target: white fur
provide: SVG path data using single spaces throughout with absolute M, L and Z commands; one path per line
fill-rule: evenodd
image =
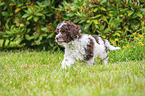
M 77 61 L 81 61 L 84 60 L 85 52 L 85 47 L 86 49 L 88 42 L 89 44 L 89 36 L 85 34 L 86 35 L 81 36 L 83 37 L 79 39 L 74 39 L 76 40 L 72 41 L 68 43 L 70 44 L 66 43 L 63 45 L 65 48 L 64 60 L 62 62 L 62 68 L 66 68 L 66 65 L 69 67 Z
M 66 21 L 63 21 L 63 22 L 57 25 L 57 30 L 58 28 L 60 33 L 60 28 L 64 25 L 68 24 L 64 22 Z
M 106 53 L 105 47 L 106 45 L 104 44 L 109 44 L 106 46 L 110 48 L 108 49 L 113 48 L 115 48 L 112 50 L 116 50 L 120 48 L 119 47 L 115 47 L 111 45 L 108 45 L 111 43 L 106 42 L 108 43 L 104 43 L 102 39 L 101 38 L 100 36 L 99 39 L 99 45 L 96 41 L 91 35 L 86 34 L 82 34 L 82 37 L 80 38 L 78 38 L 73 41 L 69 42 L 69 44 L 67 43 L 63 44 L 64 48 L 65 46 L 65 51 L 64 58 L 62 62 L 62 68 L 66 68 L 66 66 L 71 67 L 71 65 L 75 63 L 77 61 L 84 61 L 85 63 L 85 65 L 93 65 L 95 59 L 97 58 L 101 59 L 103 64 L 107 64 L 108 56 L 107 58 L 108 53 Z M 85 50 L 85 49 L 89 43 L 90 41 L 89 37 L 90 38 L 93 40 L 94 44 L 94 48 L 93 53 L 94 51 L 94 57 L 87 61 L 84 60 L 84 56 L 86 55 Z
M 95 59 L 97 58 L 101 59 L 103 64 L 107 64 L 108 59 L 107 54 L 108 56 L 108 50 L 106 53 L 106 47 L 111 50 L 117 50 L 121 48 L 119 47 L 115 47 L 111 45 L 110 45 L 109 41 L 105 39 L 105 43 L 101 37 L 98 37 L 98 44 L 96 41 L 94 37 L 90 35 L 86 34 L 82 34 L 81 38 L 79 38 L 79 37 L 72 41 L 71 41 L 68 43 L 63 42 L 62 35 L 60 31 L 61 27 L 67 23 L 63 22 L 59 24 L 58 23 L 57 29 L 59 29 L 59 33 L 60 34 L 56 35 L 56 41 L 59 45 L 63 45 L 65 47 L 65 51 L 64 58 L 62 62 L 62 68 L 66 68 L 66 66 L 71 67 L 71 65 L 75 63 L 77 61 L 84 61 L 85 65 L 93 65 Z M 94 54 L 92 58 L 88 60 L 85 60 L 86 53 L 85 51 L 87 47 L 87 46 L 90 42 L 90 39 L 93 40 L 94 45 L 93 48 L 94 46 L 93 52 Z M 81 32 L 81 30 L 78 31 Z
M 122 48 L 119 47 L 115 47 L 111 45 L 110 45 L 109 41 L 105 39 L 105 43 L 106 47 L 110 50 L 118 50 Z

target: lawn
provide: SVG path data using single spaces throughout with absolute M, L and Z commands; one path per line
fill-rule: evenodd
M 114 61 L 109 61 L 109 64 L 105 65 L 101 65 L 96 60 L 96 64 L 92 66 L 83 66 L 83 64 L 82 63 L 78 63 L 68 69 L 60 69 L 63 56 L 64 53 L 59 51 L 57 52 L 44 51 L 24 50 L 17 50 L 13 51 L 1 51 L 0 54 L 0 95 L 3 96 L 11 96 L 15 95 L 22 96 L 145 96 L 145 61 L 144 59 L 140 60 L 136 60 L 129 62 Z M 110 55 L 112 54 L 111 52 Z

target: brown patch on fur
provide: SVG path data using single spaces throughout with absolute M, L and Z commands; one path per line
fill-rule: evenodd
M 92 35 L 95 39 L 98 44 L 99 44 L 99 36 L 97 35 Z
M 106 54 L 108 51 L 108 50 L 106 46 L 105 47 Z
M 81 33 L 79 32 L 80 28 L 80 26 L 73 23 L 69 21 L 65 21 L 65 23 L 68 23 L 66 25 L 62 26 L 60 32 L 61 30 L 63 40 L 68 43 L 69 42 L 73 40 L 78 37 L 80 38 L 81 37 Z
M 86 50 L 85 48 L 86 57 L 85 55 L 85 60 L 88 60 L 93 57 L 94 53 L 93 54 L 94 47 L 94 43 L 92 39 L 90 39 L 90 43 L 88 44 Z

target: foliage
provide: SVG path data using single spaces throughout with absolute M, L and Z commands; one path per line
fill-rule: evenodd
M 111 42 L 115 44 L 119 42 L 120 43 L 122 44 L 123 43 L 125 38 L 129 39 L 130 36 L 129 35 L 134 33 L 135 32 L 141 33 L 145 32 L 145 1 L 143 0 L 119 0 L 77 0 L 73 0 L 73 2 L 72 3 L 66 2 L 64 1 L 62 6 L 59 6 L 59 10 L 63 13 L 67 13 L 63 15 L 63 19 L 66 20 L 70 20 L 79 25 L 81 25 L 81 30 L 82 28 L 83 32 L 93 34 L 98 34 L 105 38 L 109 39 Z
M 1 10 L 0 17 L 0 30 L 0 37 L 3 41 L 3 47 L 7 45 L 8 46 L 11 42 L 20 41 L 20 44 L 25 46 L 32 47 L 40 46 L 49 49 L 54 49 L 58 47 L 58 46 L 55 42 L 54 38 L 56 34 L 55 35 L 55 30 L 58 23 L 62 22 L 64 20 L 70 20 L 75 23 L 81 26 L 81 28 L 83 33 L 92 34 L 96 34 L 100 35 L 104 38 L 110 39 L 108 40 L 115 45 L 120 44 L 123 46 L 125 41 L 132 39 L 131 35 L 136 32 L 137 33 L 141 34 L 145 32 L 145 1 L 143 0 L 60 0 L 32 0 L 19 0 L 1 0 L 0 3 L 0 12 Z
M 26 46 L 36 46 L 41 45 L 49 47 L 49 48 L 56 47 L 55 42 L 54 44 L 55 28 L 58 22 L 55 20 L 56 12 L 55 7 L 57 4 L 59 0 L 38 0 L 31 2 L 31 0 L 19 1 L 21 0 L 3 0 L 1 1 L 0 2 L 0 9 L 1 13 L 0 14 L 0 18 L 4 18 L 1 20 L 0 21 L 0 35 L 3 40 L 4 38 L 3 46 L 4 48 L 7 38 L 10 42 L 12 41 L 19 40 L 22 42 L 19 44 L 22 44 Z
M 128 42 L 125 38 L 124 43 L 124 45 L 123 45 L 121 50 L 115 51 L 111 51 L 109 55 L 110 58 L 109 61 L 112 62 L 119 60 L 117 61 L 121 62 L 125 61 L 130 62 L 136 60 L 143 60 L 145 56 L 145 52 L 144 48 L 145 50 L 145 44 L 144 46 L 145 42 L 145 34 L 144 32 L 141 36 L 140 34 L 135 32 L 136 33 L 134 33 L 129 37 L 132 38 L 130 42 Z

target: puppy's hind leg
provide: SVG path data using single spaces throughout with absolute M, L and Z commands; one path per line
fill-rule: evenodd
M 109 57 L 107 57 L 100 62 L 103 64 L 107 64 L 108 62 Z

